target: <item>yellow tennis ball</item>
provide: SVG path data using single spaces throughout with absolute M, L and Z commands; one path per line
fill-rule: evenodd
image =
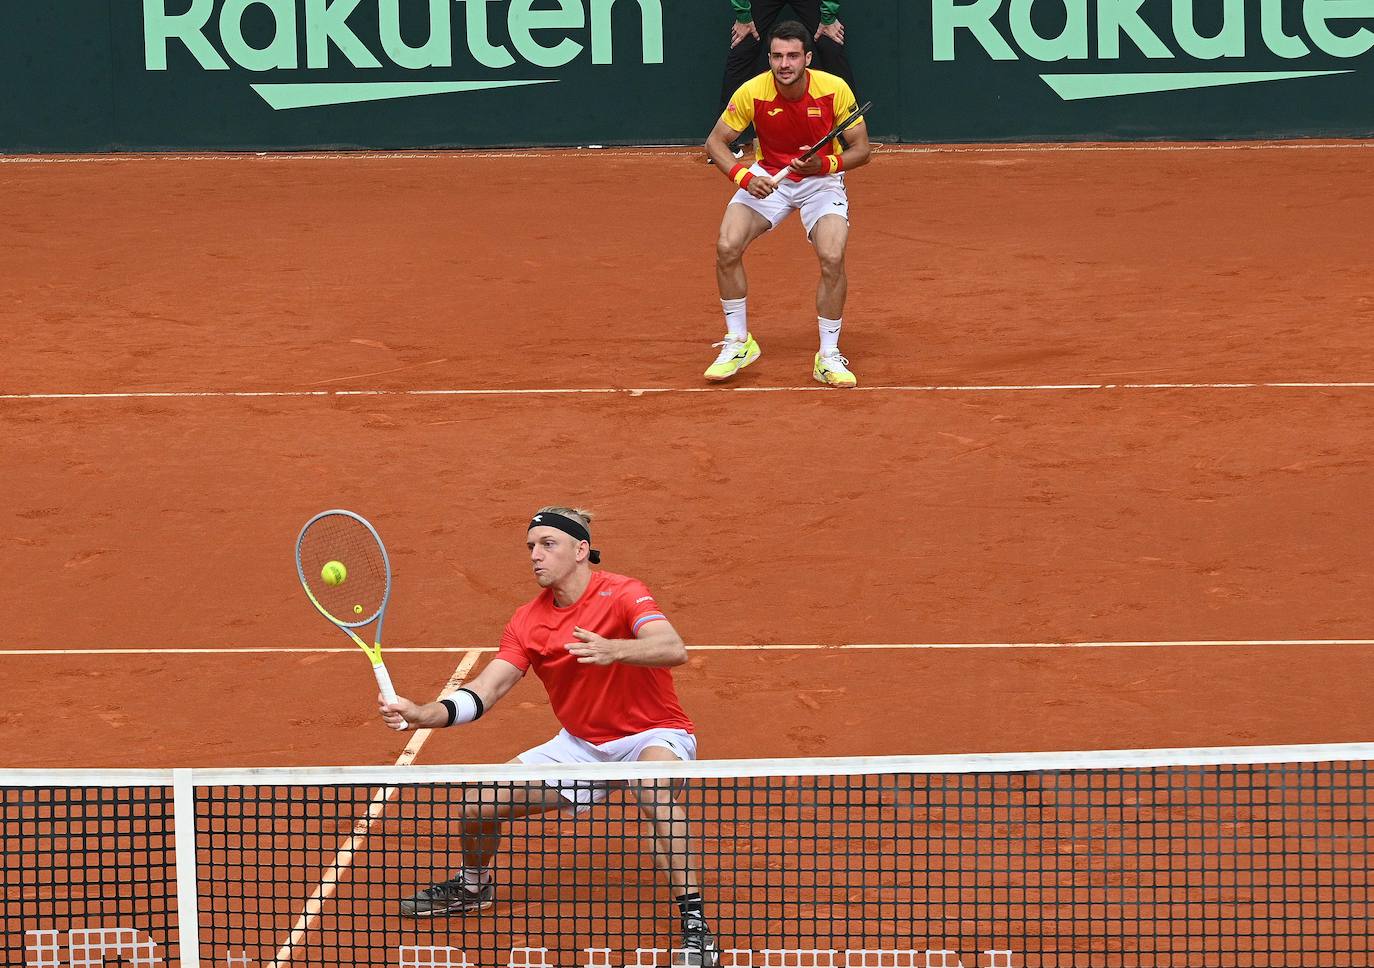
M 363 606 L 360 604 L 355 604 L 353 608 L 355 614 L 361 614 L 363 611 Z
M 321 577 L 325 584 L 332 587 L 340 585 L 347 579 L 347 569 L 342 563 L 336 560 L 331 560 L 324 565 L 321 571 Z

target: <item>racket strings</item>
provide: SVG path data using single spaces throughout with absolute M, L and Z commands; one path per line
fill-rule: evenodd
M 301 573 L 310 592 L 335 621 L 351 625 L 370 622 L 376 618 L 384 602 L 387 589 L 387 569 L 381 545 L 365 524 L 345 515 L 327 515 L 312 523 L 300 539 L 299 550 Z M 325 564 L 332 561 L 343 563 L 347 578 L 333 587 L 325 582 L 322 573 Z

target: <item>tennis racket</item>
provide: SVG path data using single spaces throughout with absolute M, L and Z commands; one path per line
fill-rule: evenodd
M 873 107 L 870 101 L 856 107 L 846 118 L 837 122 L 826 136 L 818 141 L 807 151 L 792 161 L 772 178 L 779 182 L 788 175 L 789 169 L 793 169 L 814 157 L 844 131 L 856 124 Z
M 388 704 L 396 701 L 396 693 L 382 658 L 382 627 L 391 589 L 391 574 L 387 552 L 375 528 L 357 513 L 336 509 L 322 512 L 311 518 L 302 529 L 296 544 L 296 561 L 299 579 L 310 601 L 321 614 L 345 633 L 369 658 L 381 693 Z M 376 622 L 370 646 L 355 630 Z M 325 581 L 326 565 L 335 584 Z

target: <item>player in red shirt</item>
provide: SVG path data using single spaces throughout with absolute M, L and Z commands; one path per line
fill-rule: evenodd
M 717 358 L 704 373 L 706 380 L 725 381 L 760 357 L 760 349 L 747 324 L 746 303 L 748 287 L 742 257 L 750 244 L 797 209 L 821 265 L 816 301 L 821 346 L 813 361 L 813 378 L 829 386 L 852 387 L 858 383 L 838 345 L 847 290 L 845 254 L 849 229 L 848 200 L 843 173 L 868 163 L 871 151 L 865 121 L 859 119 L 844 134 L 848 148 L 836 139 L 803 165 L 788 169 L 788 165 L 824 137 L 838 120 L 847 119 L 858 106 L 850 87 L 838 76 L 811 69 L 812 35 L 799 23 L 788 21 L 773 28 L 768 39 L 769 70 L 746 83 L 735 94 L 705 142 L 713 163 L 739 186 L 724 214 L 717 244 L 717 278 L 727 331 Z M 753 164 L 735 162 L 728 145 L 752 122 L 760 148 Z
M 545 507 L 533 516 L 526 536 L 539 595 L 517 610 L 504 630 L 497 655 L 469 684 L 436 702 L 420 706 L 404 697 L 389 705 L 379 696 L 381 716 L 390 727 L 436 728 L 473 721 L 498 702 L 533 667 L 563 728 L 553 739 L 517 756 L 515 763 L 567 763 L 695 759 L 695 728 L 678 701 L 669 668 L 687 661 L 685 645 L 644 584 L 636 579 L 591 569 L 601 558 L 590 542 L 590 513 L 575 508 Z M 400 903 L 403 915 L 425 917 L 474 911 L 491 906 L 495 893 L 491 866 L 506 820 L 557 809 L 579 812 L 606 797 L 610 784 L 571 780 L 507 784 L 475 791 L 464 803 L 462 871 L 453 879 L 426 889 Z M 656 861 L 671 882 L 684 932 L 675 963 L 693 968 L 713 968 L 719 952 L 705 917 L 684 810 L 675 803 L 671 780 L 647 779 L 627 784 L 653 826 Z

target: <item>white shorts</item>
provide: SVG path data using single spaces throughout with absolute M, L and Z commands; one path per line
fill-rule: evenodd
M 803 178 L 799 183 L 785 178 L 774 193 L 763 199 L 756 198 L 743 189 L 739 189 L 728 204 L 741 204 L 757 212 L 769 221 L 771 228 L 775 228 L 794 210 L 799 210 L 808 238 L 817 222 L 826 215 L 836 214 L 848 221 L 848 202 L 843 173 Z M 767 172 L 756 162 L 749 170 L 756 176 L 768 176 Z
M 694 760 L 696 756 L 696 736 L 684 730 L 668 728 L 657 728 L 601 744 L 594 744 L 574 736 L 563 729 L 550 740 L 520 754 L 517 758 L 522 763 L 535 764 L 611 763 L 637 761 L 643 751 L 651 747 L 664 747 L 682 760 Z M 605 800 L 610 790 L 619 784 L 612 781 L 564 780 L 548 780 L 547 785 L 558 787 L 561 795 L 569 801 L 569 810 L 579 814 L 595 803 Z

